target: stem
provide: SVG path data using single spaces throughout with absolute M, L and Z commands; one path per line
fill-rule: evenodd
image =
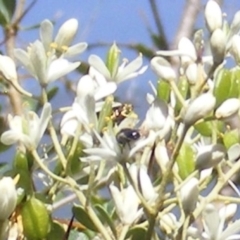
M 162 206 L 163 205 L 165 188 L 166 188 L 168 181 L 168 180 L 177 157 L 180 149 L 184 140 L 186 134 L 189 128 L 189 127 L 185 125 L 183 131 L 183 132 L 179 139 L 173 152 L 170 160 L 166 168 L 166 170 L 162 178 L 161 185 L 159 189 L 159 198 L 156 205 L 155 213 L 150 215 L 149 225 L 148 230 L 146 236 L 146 240 L 148 240 L 152 238 L 152 235 L 154 231 L 154 228 L 156 220 L 158 213 Z
M 126 173 L 127 177 L 128 180 L 133 187 L 141 202 L 144 208 L 148 214 L 151 214 L 152 213 L 152 209 L 151 209 L 146 201 L 142 195 L 138 188 L 135 184 L 127 167 L 125 162 L 124 162 L 120 165 L 122 165 L 125 173 Z
M 64 154 L 63 153 L 62 149 L 57 136 L 55 129 L 51 120 L 51 118 L 49 122 L 48 128 L 51 138 L 53 142 L 54 147 L 61 163 L 64 170 L 66 170 L 67 165 L 67 161 Z M 42 93 L 43 103 L 44 103 L 48 102 L 46 90 L 44 89 L 42 89 Z
M 33 156 L 37 163 L 44 172 L 48 175 L 55 180 L 65 184 L 68 184 L 68 181 L 65 179 L 56 175 L 47 168 L 46 165 L 45 166 L 42 160 L 41 160 L 36 150 L 35 149 L 31 151 L 32 156 Z
M 155 0 L 149 0 L 150 4 L 153 15 L 158 31 L 159 38 L 161 38 L 162 48 L 163 49 L 167 50 L 168 48 L 167 40 L 166 37 L 163 26 L 162 25 L 159 14 L 158 7 Z
M 195 220 L 198 216 L 199 216 L 205 207 L 208 202 L 212 202 L 213 200 L 218 198 L 219 195 L 218 194 L 222 188 L 226 185 L 226 182 L 230 179 L 236 174 L 239 172 L 240 168 L 240 161 L 238 160 L 234 166 L 225 174 L 224 179 L 220 178 L 219 178 L 217 183 L 215 186 L 205 199 L 205 201 L 202 201 L 198 208 L 195 210 L 193 214 Z
M 87 201 L 84 195 L 81 190 L 80 190 L 78 185 L 73 178 L 68 178 L 68 183 L 71 187 L 77 196 L 80 202 L 83 206 L 87 206 L 85 208 L 86 211 L 88 215 L 98 230 L 102 235 L 105 240 L 112 240 L 112 239 L 108 232 L 106 228 L 102 223 L 90 205 L 86 205 Z
M 185 220 L 183 225 L 182 234 L 182 238 L 180 239 L 185 240 L 187 239 L 187 230 L 189 225 L 190 215 L 188 215 Z
M 129 225 L 125 225 L 123 228 L 119 237 L 118 240 L 124 240 L 129 229 Z
M 178 99 L 180 103 L 181 103 L 183 107 L 186 107 L 186 105 L 185 101 L 180 92 L 177 86 L 176 85 L 176 84 L 174 80 L 170 80 L 169 83 L 170 85 L 172 90 Z
M 55 210 L 67 204 L 69 204 L 73 202 L 73 199 L 74 201 L 77 197 L 75 193 L 74 193 L 70 195 L 69 195 L 66 197 L 54 203 L 53 202 L 52 209 L 53 210 Z

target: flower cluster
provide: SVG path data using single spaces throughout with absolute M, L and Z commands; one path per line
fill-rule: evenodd
M 180 39 L 177 50 L 165 51 L 159 50 L 149 63 L 158 80 L 156 86 L 150 82 L 153 92 L 146 95 L 149 106 L 143 119 L 139 119 L 132 105 L 117 101 L 115 93 L 120 83 L 137 77 L 145 72 L 148 66 L 144 66 L 143 56 L 140 52 L 132 62 L 120 56 L 121 52 L 116 43 L 109 47 L 105 63 L 98 55 L 89 55 L 88 60 L 88 73 L 79 77 L 70 106 L 58 109 L 52 109 L 51 99 L 55 93 L 49 90 L 49 84 L 76 70 L 81 62 L 70 60 L 79 56 L 87 47 L 87 43 L 83 42 L 72 44 L 78 28 L 78 20 L 72 19 L 65 22 L 54 37 L 54 25 L 47 19 L 40 24 L 40 37 L 25 49 L 14 49 L 15 60 L 38 82 L 41 92 L 39 97 L 21 87 L 15 62 L 8 56 L 0 55 L 0 71 L 4 80 L 24 96 L 33 109 L 29 111 L 22 109 L 22 114 L 15 115 L 9 114 L 7 118 L 9 129 L 1 134 L 1 143 L 8 145 L 17 144 L 17 150 L 10 169 L 0 171 L 4 176 L 0 182 L 0 190 L 4 193 L 0 199 L 0 238 L 16 234 L 14 239 L 54 239 L 59 228 L 58 238 L 64 239 L 68 237 L 69 232 L 77 232 L 79 239 L 85 238 L 88 233 L 96 239 L 172 239 L 221 240 L 239 239 L 240 223 L 237 214 L 240 193 L 236 183 L 240 167 L 240 131 L 240 99 L 239 77 L 240 49 L 240 11 L 236 13 L 230 25 L 224 19 L 220 6 L 213 0 L 208 0 L 205 10 L 205 19 L 208 38 L 204 38 L 202 30 L 196 32 L 192 41 L 185 37 Z M 72 210 L 75 220 L 82 224 L 76 224 L 77 230 L 72 230 L 73 220 L 69 221 L 67 233 L 63 229 L 60 222 L 53 221 L 50 215 L 57 208 L 73 203 Z M 237 65 L 229 70 L 227 60 L 231 56 Z M 172 66 L 170 57 L 179 57 L 178 66 Z M 19 181 L 15 184 L 13 179 L 17 174 Z

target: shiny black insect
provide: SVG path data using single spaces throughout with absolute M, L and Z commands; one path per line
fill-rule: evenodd
M 119 143 L 123 145 L 128 144 L 132 141 L 138 140 L 140 137 L 141 136 L 138 130 L 129 128 L 126 128 L 122 129 L 117 133 L 116 138 L 118 142 Z

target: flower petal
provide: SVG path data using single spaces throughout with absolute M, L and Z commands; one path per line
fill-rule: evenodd
M 52 22 L 47 19 L 45 19 L 45 20 L 41 22 L 40 27 L 39 33 L 40 35 L 40 39 L 42 42 L 44 46 L 46 52 L 48 52 L 50 48 L 50 44 L 52 43 L 53 39 L 53 26 Z
M 88 59 L 88 63 L 104 76 L 107 78 L 105 79 L 112 80 L 111 78 L 112 78 L 109 71 L 106 66 L 102 59 L 96 55 L 90 55 Z
M 80 54 L 85 51 L 88 45 L 86 42 L 83 42 L 76 44 L 68 48 L 66 52 L 64 53 L 64 57 L 72 57 L 76 55 Z
M 78 27 L 78 23 L 77 19 L 72 18 L 63 23 L 63 24 L 60 28 L 55 38 L 55 42 L 56 42 L 58 46 L 69 46 L 71 43 L 77 32 Z
M 68 60 L 60 58 L 61 59 L 54 60 L 50 65 L 48 70 L 47 79 L 48 82 L 52 82 L 63 76 L 76 69 L 80 64 L 80 62 L 73 62 L 73 63 L 68 61 Z

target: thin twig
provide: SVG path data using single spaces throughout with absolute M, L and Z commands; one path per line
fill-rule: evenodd
M 166 37 L 163 25 L 162 24 L 159 13 L 158 7 L 155 0 L 149 0 L 150 4 L 153 15 L 158 31 L 159 38 L 160 37 L 161 37 L 163 46 L 163 49 L 167 50 L 168 48 L 167 40 Z M 158 3 L 160 2 L 159 0 Z

